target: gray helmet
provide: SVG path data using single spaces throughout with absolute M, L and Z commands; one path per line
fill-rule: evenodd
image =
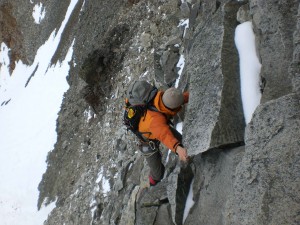
M 173 109 L 177 108 L 182 105 L 183 105 L 184 101 L 184 97 L 182 92 L 179 90 L 173 87 L 168 89 L 163 93 L 162 100 L 164 104 L 167 108 Z

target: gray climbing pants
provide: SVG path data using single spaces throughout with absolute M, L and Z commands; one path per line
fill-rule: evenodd
M 165 167 L 162 162 L 162 155 L 159 149 L 159 146 L 160 142 L 156 140 L 152 141 L 154 142 L 150 141 L 149 145 L 148 143 L 142 143 L 140 147 L 140 150 L 146 159 L 147 163 L 150 168 L 150 174 L 149 174 L 154 180 L 159 181 L 163 178 L 165 169 Z M 182 135 L 175 129 L 171 127 L 170 128 L 170 129 L 173 134 L 180 143 L 182 140 Z

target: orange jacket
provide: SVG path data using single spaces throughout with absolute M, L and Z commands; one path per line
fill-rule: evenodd
M 156 139 L 163 143 L 167 147 L 171 150 L 175 152 L 176 147 L 181 143 L 175 138 L 170 129 L 168 122 L 168 118 L 176 115 L 180 111 L 182 107 L 180 107 L 174 110 L 170 110 L 163 104 L 162 99 L 163 91 L 159 91 L 154 99 L 154 105 L 160 112 L 155 111 L 147 110 L 144 117 L 141 118 L 139 125 L 139 131 L 143 133 L 143 136 L 149 139 Z M 188 103 L 189 94 L 188 92 L 184 92 L 184 103 Z

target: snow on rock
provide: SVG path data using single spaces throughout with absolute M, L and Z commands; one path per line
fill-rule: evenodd
M 91 119 L 93 118 L 93 110 L 92 112 L 91 107 L 90 107 L 84 111 L 84 117 L 85 117 L 87 122 Z
M 183 225 L 188 215 L 190 210 L 193 206 L 195 202 L 194 203 L 193 196 L 193 189 L 194 179 L 193 179 L 190 185 L 190 188 L 188 196 L 186 202 L 185 208 L 184 210 L 183 223 Z
M 46 12 L 44 6 L 43 7 L 42 3 L 38 3 L 40 4 L 37 4 L 34 6 L 32 15 L 36 24 L 40 24 L 43 19 L 44 19 Z
M 189 27 L 189 19 L 183 19 L 181 20 L 180 21 L 180 22 L 178 26 L 179 28 L 180 26 L 184 27 L 184 32 L 183 37 L 185 37 L 186 31 Z
M 103 167 L 101 167 L 100 172 L 99 171 L 98 176 L 96 180 L 96 183 L 100 183 L 101 181 L 102 190 L 102 192 L 105 196 L 111 189 L 111 187 L 108 179 L 105 179 L 107 178 L 103 175 L 104 169 L 103 171 Z
M 258 59 L 256 51 L 255 42 L 255 38 L 251 22 L 246 22 L 237 26 L 235 33 L 235 43 L 237 47 L 239 53 L 240 61 L 240 68 L 241 88 L 243 107 L 245 119 L 246 123 L 249 123 L 256 108 L 260 103 L 261 96 L 260 87 L 260 73 L 261 65 Z
M 178 75 L 179 75 L 177 79 L 176 78 L 175 87 L 176 88 L 178 87 L 181 76 L 185 63 L 185 59 L 183 55 L 180 55 L 179 61 L 178 62 L 176 66 L 177 67 L 179 68 Z

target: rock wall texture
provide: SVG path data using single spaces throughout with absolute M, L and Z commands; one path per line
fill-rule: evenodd
M 195 25 L 195 35 L 190 48 L 188 56 L 188 61 L 186 70 L 190 80 L 190 84 L 191 100 L 185 123 L 185 139 L 190 154 L 198 154 L 214 147 L 243 144 L 244 138 L 244 126 L 245 128 L 243 113 L 240 90 L 238 59 L 238 54 L 234 44 L 234 31 L 238 23 L 236 18 L 237 12 L 241 4 L 236 2 L 228 2 L 217 6 L 211 2 L 204 3 L 199 13 L 202 19 Z M 202 40 L 210 40 L 208 43 Z
M 48 167 L 39 186 L 40 194 L 38 207 L 56 200 L 56 206 L 44 224 L 81 224 L 164 225 L 183 224 L 184 208 L 188 193 L 192 188 L 194 204 L 184 223 L 188 225 L 253 224 L 274 224 L 297 225 L 300 220 L 300 151 L 300 5 L 298 0 L 251 0 L 247 1 L 213 0 L 189 0 L 185 1 L 163 0 L 155 1 L 79 0 L 69 21 L 58 49 L 52 60 L 53 64 L 63 59 L 75 37 L 73 61 L 68 78 L 70 88 L 65 94 L 57 122 L 58 140 L 47 159 Z M 175 122 L 183 121 L 183 131 L 184 143 L 193 159 L 188 166 L 177 161 L 177 157 L 162 146 L 163 159 L 166 165 L 165 179 L 154 187 L 148 188 L 148 167 L 138 150 L 136 138 L 125 130 L 122 124 L 124 92 L 132 79 L 145 79 L 164 89 L 173 85 L 179 76 L 177 64 L 181 56 L 185 58 L 185 65 L 179 83 L 179 88 L 190 92 L 189 104 Z M 6 43 L 12 50 L 12 59 L 21 59 L 30 64 L 37 49 L 61 23 L 70 1 L 42 1 L 48 13 L 39 26 L 24 18 L 29 18 L 30 2 L 0 0 L 0 41 Z M 238 54 L 234 44 L 235 27 L 242 21 L 252 21 L 257 43 L 257 53 L 262 65 L 261 76 L 262 99 L 249 124 L 245 124 L 241 99 Z M 189 19 L 189 27 L 185 27 L 183 21 Z

